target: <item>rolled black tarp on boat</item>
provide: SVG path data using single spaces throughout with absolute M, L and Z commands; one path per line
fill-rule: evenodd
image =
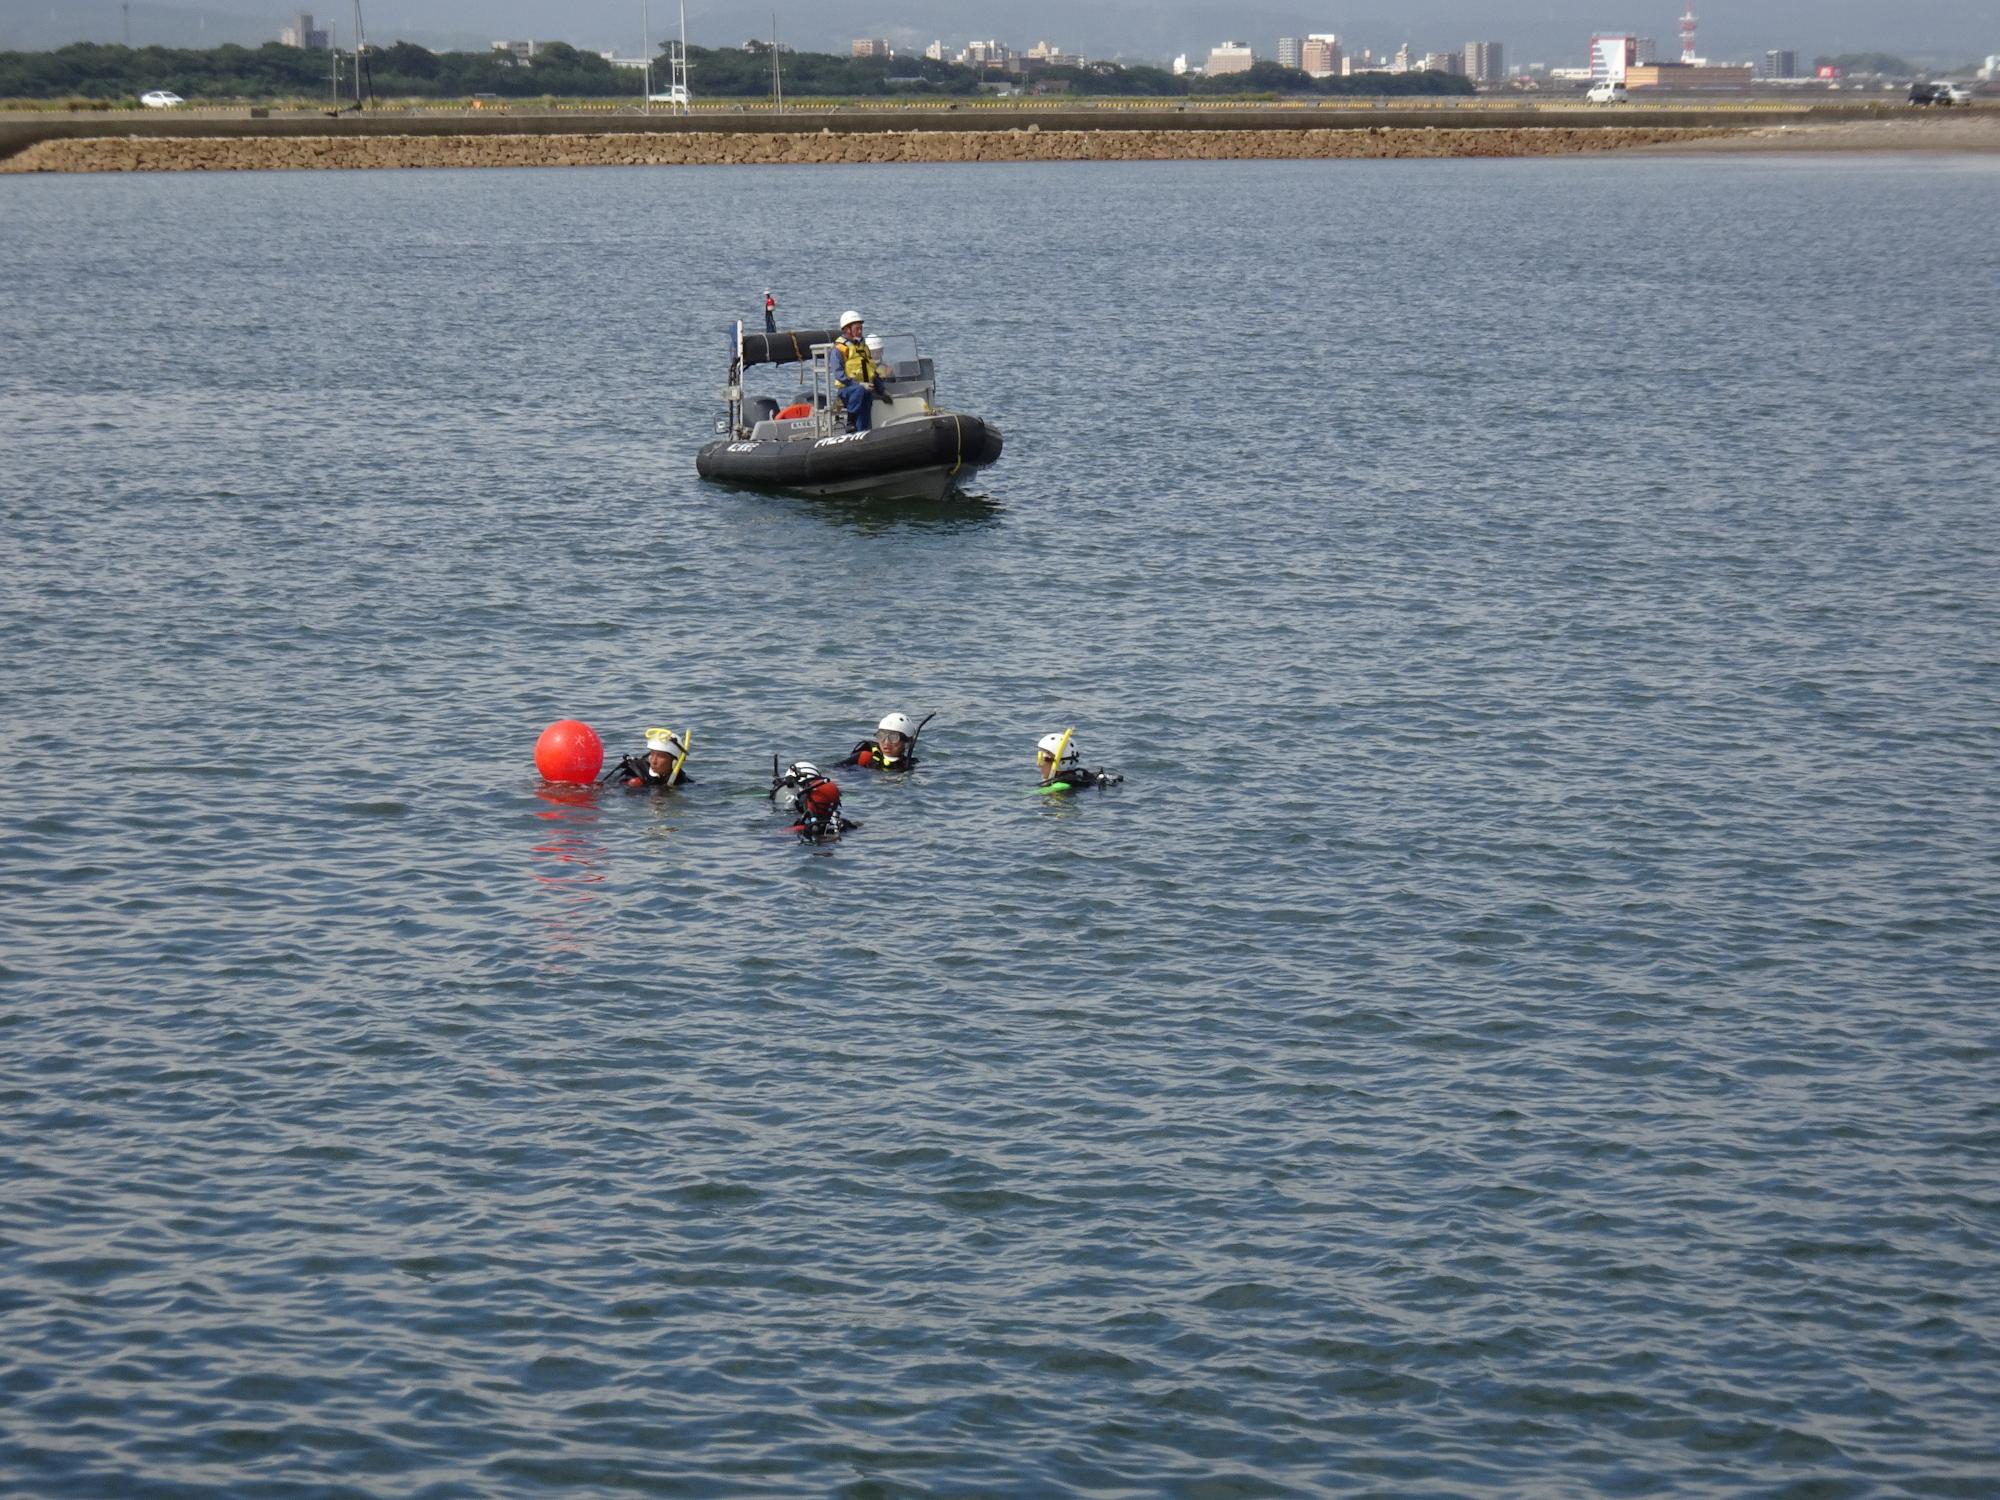
M 814 344 L 830 344 L 838 337 L 838 330 L 781 330 L 775 333 L 744 333 L 742 337 L 742 366 L 746 368 L 763 364 L 781 364 L 808 361 Z
M 859 435 L 842 435 L 827 439 L 787 441 L 718 441 L 703 447 L 697 455 L 697 471 L 706 478 L 747 485 L 783 489 L 847 483 L 924 469 L 972 470 L 998 461 L 1003 447 L 1000 429 L 973 415 L 941 414 L 895 424 Z

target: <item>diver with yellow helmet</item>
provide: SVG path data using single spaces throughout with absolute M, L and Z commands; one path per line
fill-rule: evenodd
M 1086 769 L 1081 766 L 1079 749 L 1073 739 L 1074 727 L 1063 731 L 1049 733 L 1038 741 L 1036 752 L 1037 769 L 1043 780 L 1034 790 L 1039 794 L 1066 794 L 1095 787 L 1111 787 L 1123 782 L 1122 774 Z
M 682 785 L 691 784 L 692 778 L 685 773 L 684 767 L 691 749 L 692 728 L 678 733 L 666 728 L 649 728 L 645 734 L 645 750 L 637 755 L 628 755 L 601 779 L 605 782 L 619 781 L 630 790 L 664 791 Z

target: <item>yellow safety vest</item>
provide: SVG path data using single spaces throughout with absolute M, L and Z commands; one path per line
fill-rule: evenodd
M 864 341 L 849 341 L 843 338 L 836 340 L 836 347 L 843 359 L 846 380 L 872 384 L 880 374 Z

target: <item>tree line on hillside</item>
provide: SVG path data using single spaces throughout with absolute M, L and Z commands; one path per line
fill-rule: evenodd
M 327 52 L 273 44 L 253 48 L 231 45 L 201 50 L 80 43 L 45 52 L 0 52 L 0 99 L 126 101 L 147 90 L 166 88 L 190 100 L 260 100 L 322 96 L 328 92 L 333 58 Z M 402 41 L 366 52 L 364 89 L 381 98 L 444 99 L 488 95 L 503 97 L 631 98 L 640 92 L 639 74 L 561 42 L 543 43 L 529 60 L 498 51 L 436 53 Z M 1133 97 L 1353 94 L 1468 94 L 1475 91 L 1468 79 L 1439 73 L 1367 74 L 1324 80 L 1262 60 L 1245 72 L 1212 78 L 1174 75 L 1161 68 L 1100 63 L 1040 70 L 1032 82 L 1048 92 Z M 1002 73 L 920 58 L 858 58 L 785 50 L 781 65 L 787 95 L 815 97 L 968 96 L 988 83 L 1018 81 Z M 754 42 L 741 49 L 688 48 L 689 85 L 697 98 L 762 98 L 772 91 L 769 45 Z M 353 59 L 343 58 L 342 95 L 351 96 Z M 655 87 L 665 85 L 665 51 L 655 65 Z

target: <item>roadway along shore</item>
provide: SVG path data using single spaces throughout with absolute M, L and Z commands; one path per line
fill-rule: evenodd
M 1100 112 L 1073 110 L 911 118 L 908 113 L 860 111 L 819 116 L 461 115 L 374 113 L 356 116 L 0 117 L 0 172 L 58 172 L 511 166 L 828 164 L 1551 156 L 1618 150 L 2000 150 L 2000 110 L 1920 117 L 1868 108 L 1753 113 L 1747 110 L 1650 108 L 1617 112 L 1404 109 L 1338 113 L 1273 108 L 1187 117 L 1160 111 Z

